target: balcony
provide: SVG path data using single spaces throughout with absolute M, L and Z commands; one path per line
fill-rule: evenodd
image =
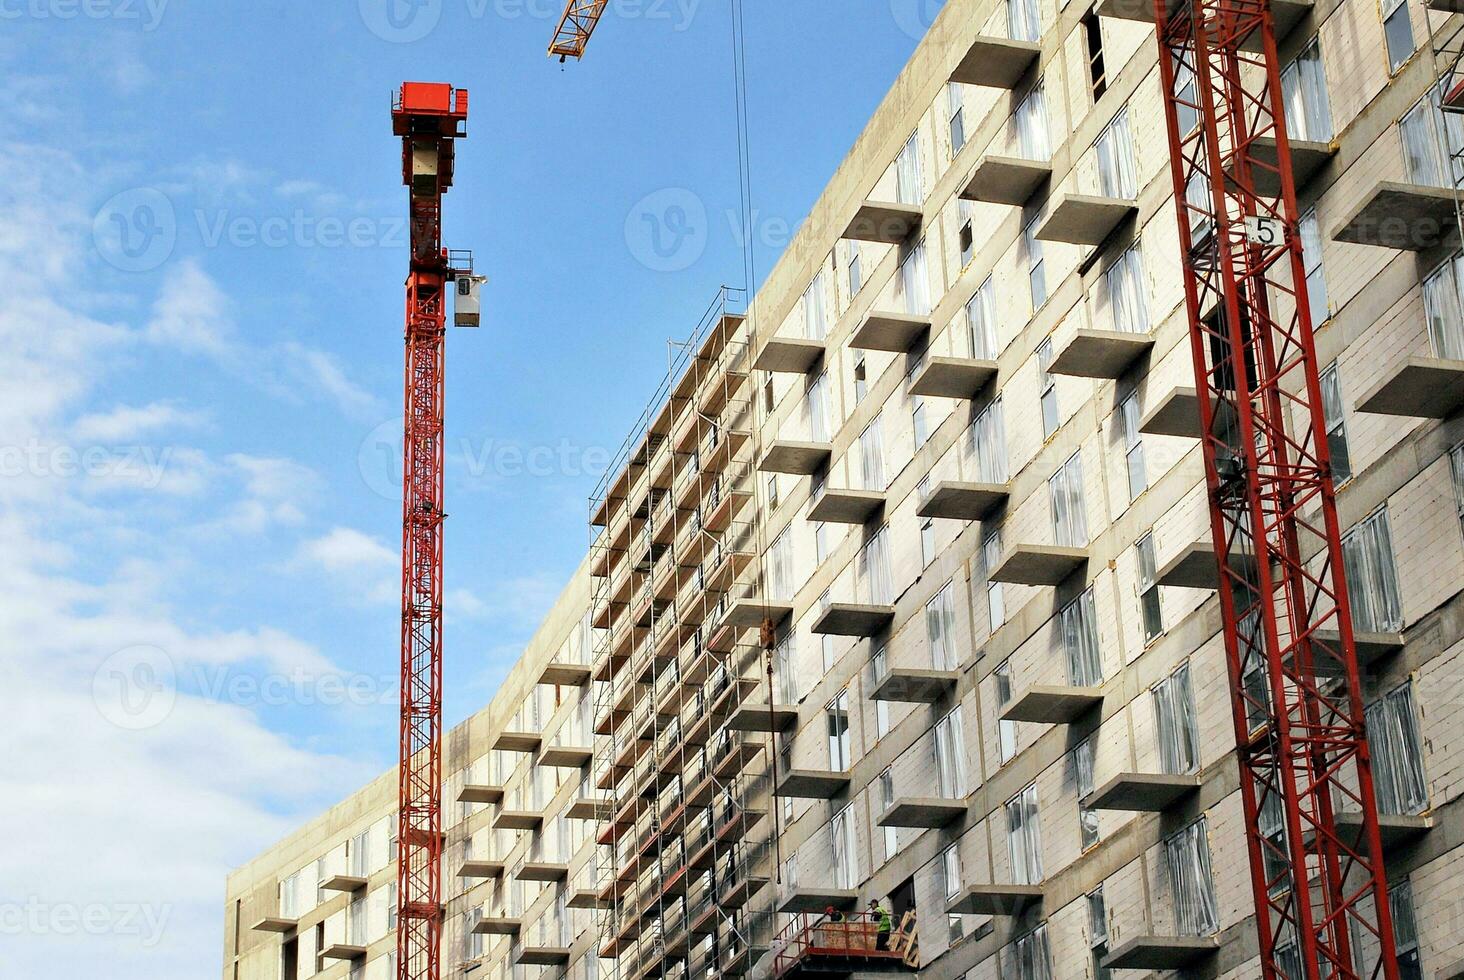
M 1217 590 L 1219 586 L 1219 560 L 1212 541 L 1207 539 L 1190 544 L 1160 569 L 1156 575 L 1156 583 L 1161 586 L 1211 590 Z M 1251 581 L 1255 580 L 1255 567 L 1254 556 L 1231 553 L 1230 558 L 1231 569 L 1237 574 Z
M 536 752 L 542 744 L 542 733 L 506 731 L 499 734 L 493 743 L 492 748 L 498 751 L 528 753 Z
M 599 821 L 608 820 L 612 814 L 613 804 L 608 800 L 598 800 L 590 798 L 576 798 L 565 811 L 565 815 L 570 819 L 590 821 Z
M 502 786 L 479 784 L 465 784 L 460 790 L 457 798 L 459 802 L 463 802 L 479 804 L 493 804 L 501 802 L 504 796 L 504 790 Z
M 1200 780 L 1197 775 L 1175 775 L 1144 773 L 1123 773 L 1115 777 L 1089 795 L 1085 804 L 1089 809 L 1131 812 L 1163 812 L 1181 803 L 1199 790 Z
M 1008 90 L 1014 89 L 1038 60 L 1040 49 L 1038 43 L 987 36 L 977 36 L 949 78 L 954 82 Z
M 1035 236 L 1038 240 L 1078 245 L 1101 246 L 1122 222 L 1137 212 L 1137 204 L 1132 200 L 1069 193 L 1059 196 Z
M 894 607 L 889 605 L 846 603 L 830 603 L 812 626 L 811 631 L 816 634 L 865 638 L 877 635 L 892 623 L 895 612 Z
M 808 476 L 826 469 L 832 456 L 832 447 L 829 443 L 806 442 L 781 440 L 770 443 L 758 465 L 759 472 Z
M 613 907 L 613 903 L 607 898 L 602 898 L 595 889 L 575 889 L 569 895 L 566 903 L 570 908 L 583 909 L 607 909 Z
M 955 689 L 961 673 L 956 671 L 895 667 L 886 671 L 869 695 L 872 700 L 893 702 L 935 704 L 947 697 Z
M 1435 827 L 1435 818 L 1429 815 L 1389 814 L 1379 814 L 1378 821 L 1382 846 L 1387 851 L 1418 842 Z M 1335 818 L 1339 831 L 1345 833 L 1349 831 L 1360 841 L 1363 825 L 1361 813 L 1356 811 L 1342 811 L 1337 813 Z
M 1218 939 L 1213 937 L 1140 936 L 1122 943 L 1110 953 L 1103 963 L 1104 968 L 1112 970 L 1178 970 L 1192 967 L 1215 955 L 1218 950 Z
M 568 768 L 573 769 L 582 768 L 591 762 L 593 755 L 593 751 L 590 747 L 580 746 L 551 745 L 543 749 L 537 761 L 542 765 L 557 768 Z
M 1012 584 L 1036 586 L 1057 586 L 1086 565 L 1088 556 L 1086 548 L 1021 543 L 1014 546 L 989 575 L 991 581 Z
M 947 913 L 952 914 L 974 914 L 1007 917 L 1019 917 L 1031 909 L 1041 905 L 1043 898 L 1043 888 L 1038 885 L 986 884 L 967 887 L 955 896 L 947 905 Z
M 1405 639 L 1401 633 L 1380 633 L 1354 632 L 1354 646 L 1359 670 L 1366 671 L 1374 668 L 1400 652 L 1405 647 Z M 1318 674 L 1340 673 L 1340 662 L 1321 648 L 1316 653 Z M 1314 635 L 1316 641 L 1324 647 L 1335 651 L 1340 645 L 1340 632 L 1336 630 L 1318 630 Z M 1331 666 L 1323 662 L 1323 658 L 1332 662 Z
M 936 485 L 919 504 L 916 514 L 923 518 L 936 518 L 975 521 L 984 520 L 1007 502 L 1009 495 L 1009 484 L 1000 484 L 946 481 Z
M 1103 696 L 1099 688 L 1034 685 L 1026 690 L 1017 698 L 1011 702 L 1001 714 L 1001 720 L 1012 722 L 1027 722 L 1054 725 L 1072 724 L 1102 704 Z
M 1153 24 L 1155 20 L 1155 9 L 1152 0 L 1100 0 L 1095 11 L 1101 16 Z M 1272 0 L 1271 4 L 1275 38 L 1279 43 L 1312 7 L 1311 0 Z M 1241 45 L 1252 50 L 1259 41 L 1253 36 Z M 1178 0 L 1170 0 L 1167 6 L 1171 13 L 1179 7 Z
M 756 360 L 755 367 L 759 370 L 777 373 L 806 374 L 824 358 L 826 346 L 823 341 L 804 338 L 773 337 L 768 340 Z
M 319 887 L 324 890 L 342 893 L 352 893 L 365 888 L 368 880 L 365 876 L 358 876 L 342 874 L 338 874 L 321 881 Z
M 1083 378 L 1113 380 L 1122 377 L 1131 366 L 1153 348 L 1154 340 L 1149 334 L 1110 330 L 1078 329 L 1054 356 L 1048 369 L 1051 374 Z
M 1330 143 L 1290 139 L 1289 144 L 1294 186 L 1299 190 L 1311 181 L 1336 152 Z M 1281 193 L 1280 172 L 1274 168 L 1278 167 L 1277 141 L 1275 137 L 1256 137 L 1251 144 L 1251 155 L 1254 160 L 1266 166 L 1252 168 L 1252 179 L 1259 194 L 1268 197 L 1279 197 Z M 1226 174 L 1234 173 L 1232 167 Z
M 799 799 L 811 799 L 826 800 L 834 798 L 848 789 L 850 778 L 849 771 L 822 771 L 793 769 L 783 773 L 777 787 L 777 795 Z
M 878 826 L 885 827 L 923 829 L 933 829 L 945 827 L 961 819 L 968 809 L 964 801 L 940 798 L 899 797 L 895 800 L 878 819 Z
M 458 877 L 468 879 L 492 879 L 501 876 L 505 869 L 505 862 L 498 860 L 485 860 L 467 859 L 459 866 Z
M 566 863 L 535 861 L 529 861 L 521 865 L 515 874 L 515 878 L 522 881 L 545 882 L 558 882 L 567 880 L 569 867 Z
M 343 961 L 364 960 L 367 950 L 365 946 L 346 943 L 333 943 L 326 946 L 320 951 L 320 955 L 323 959 Z
M 569 947 L 545 946 L 522 946 L 514 962 L 518 965 L 529 966 L 554 966 L 567 965 L 570 958 L 570 951 Z
M 1381 180 L 1376 183 L 1361 204 L 1333 230 L 1331 237 L 1337 241 L 1403 250 L 1422 251 L 1439 245 L 1449 231 L 1456 227 L 1454 192 L 1447 188 Z
M 1167 392 L 1158 403 L 1150 407 L 1141 420 L 1139 427 L 1140 432 L 1149 435 L 1159 435 L 1189 438 L 1199 438 L 1201 430 L 1198 396 L 1194 387 L 1177 386 Z
M 502 810 L 495 818 L 492 825 L 495 830 L 528 831 L 537 831 L 543 823 L 543 813 L 536 811 Z
M 1363 412 L 1412 418 L 1446 419 L 1464 410 L 1464 361 L 1411 355 L 1369 389 L 1358 401 L 1358 410 Z
M 946 356 L 930 356 L 911 381 L 910 392 L 915 395 L 959 399 L 971 399 L 981 392 L 998 372 L 998 364 L 993 360 Z
M 870 311 L 849 341 L 849 347 L 861 350 L 872 350 L 896 353 L 906 353 L 928 334 L 931 324 L 929 316 L 917 316 L 892 312 Z
M 784 913 L 822 913 L 831 908 L 839 911 L 850 912 L 854 911 L 858 901 L 858 892 L 852 889 L 838 889 L 819 887 L 798 887 L 789 890 L 778 906 L 778 911 Z
M 587 685 L 591 677 L 591 668 L 587 665 L 555 661 L 551 661 L 545 665 L 540 674 L 538 683 L 545 686 L 580 687 Z
M 986 155 L 981 158 L 971 176 L 960 192 L 961 199 L 977 202 L 1017 206 L 1024 206 L 1043 184 L 1050 179 L 1052 170 L 1050 162 L 1002 156 Z
M 279 934 L 288 934 L 294 931 L 298 924 L 298 919 L 275 916 L 266 916 L 254 922 L 250 927 L 251 931 Z
M 740 704 L 731 714 L 726 723 L 726 728 L 733 731 L 763 733 L 784 731 L 796 725 L 798 718 L 798 712 L 796 708 L 781 705 L 770 706 L 764 701 Z
M 862 526 L 882 512 L 886 501 L 886 494 L 882 492 L 863 490 L 824 488 L 808 513 L 808 520 Z
M 847 240 L 897 245 L 907 241 L 920 230 L 923 216 L 920 206 L 890 202 L 881 202 L 866 200 L 861 204 L 841 237 Z

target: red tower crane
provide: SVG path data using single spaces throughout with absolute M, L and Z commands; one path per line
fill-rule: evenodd
M 442 633 L 444 482 L 444 355 L 448 283 L 471 274 L 471 269 L 454 269 L 441 240 L 441 203 L 453 179 L 455 140 L 466 136 L 468 92 L 442 83 L 404 83 L 392 107 L 393 132 L 402 139 L 403 180 L 410 190 L 410 266 L 406 282 L 400 732 L 399 778 L 397 980 L 435 980 L 439 978 L 443 910 L 440 872 L 443 832 L 441 815 Z
M 1265 980 L 1398 976 L 1358 669 L 1300 240 L 1295 188 L 1285 122 L 1274 31 L 1269 0 L 1155 0 L 1161 74 L 1214 547 L 1219 561 L 1221 605 L 1262 971 Z M 1360 963 L 1355 943 L 1377 959 Z M 1358 820 L 1337 821 L 1344 810 Z

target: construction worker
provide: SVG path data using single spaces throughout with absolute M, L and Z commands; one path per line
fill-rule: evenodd
M 876 950 L 887 951 L 890 947 L 890 940 L 892 928 L 892 916 L 890 910 L 875 899 L 871 899 L 868 906 L 870 919 L 877 923 L 877 937 Z

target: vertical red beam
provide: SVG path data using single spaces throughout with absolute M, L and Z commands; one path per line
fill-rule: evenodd
M 1292 979 L 1398 977 L 1351 620 L 1299 236 L 1295 189 L 1282 106 L 1274 32 L 1267 0 L 1155 0 L 1160 63 L 1214 546 L 1219 558 L 1225 641 L 1263 977 Z M 1261 814 L 1279 809 L 1285 833 L 1278 843 L 1261 833 Z M 1335 818 L 1340 810 L 1363 814 L 1361 831 L 1340 832 Z M 1376 962 L 1356 963 L 1355 936 L 1381 951 Z M 1283 961 L 1282 950 L 1294 943 L 1295 960 Z
M 441 861 L 444 835 L 441 808 L 442 764 L 442 622 L 444 487 L 444 381 L 446 290 L 454 275 L 441 241 L 441 201 L 452 180 L 455 138 L 465 135 L 467 94 L 444 85 L 407 84 L 393 110 L 393 131 L 403 139 L 403 180 L 410 188 L 410 264 L 406 290 L 403 471 L 401 666 L 400 681 L 397 980 L 439 980 L 443 916 Z

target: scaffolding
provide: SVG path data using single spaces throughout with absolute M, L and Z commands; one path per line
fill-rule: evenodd
M 755 625 L 732 612 L 760 595 L 759 528 L 756 508 L 750 338 L 743 290 L 722 287 L 686 344 L 673 344 L 667 375 L 591 501 L 592 629 L 595 737 L 592 771 L 595 789 L 610 794 L 596 847 L 598 954 L 616 961 L 616 978 L 744 976 L 771 946 L 772 812 L 769 735 L 731 730 L 726 724 L 758 690 L 764 668 Z

